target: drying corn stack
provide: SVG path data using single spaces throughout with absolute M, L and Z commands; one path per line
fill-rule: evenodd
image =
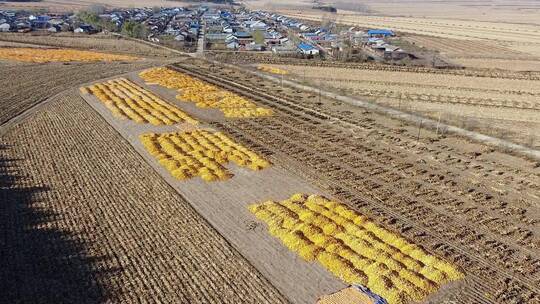
M 281 75 L 285 75 L 289 74 L 288 71 L 274 67 L 270 66 L 259 65 L 258 68 L 259 70 L 273 74 Z
M 232 175 L 224 165 L 231 161 L 242 167 L 246 167 L 253 170 L 259 170 L 269 167 L 270 163 L 248 149 L 236 143 L 221 132 L 211 132 L 204 130 L 190 131 L 192 132 L 156 134 L 147 134 L 140 137 L 141 141 L 150 154 L 157 158 L 160 164 L 166 168 L 172 175 L 178 179 L 183 180 L 199 176 L 206 181 L 228 180 Z
M 25 48 L 0 48 L 0 59 L 12 60 L 26 62 L 44 63 L 49 62 L 69 62 L 76 61 L 81 62 L 104 61 L 110 62 L 111 61 L 132 61 L 138 59 L 138 58 L 130 56 L 101 53 L 88 51 L 84 51 L 65 49 L 47 49 Z
M 180 109 L 168 103 L 149 91 L 124 78 L 118 78 L 105 82 L 96 84 L 86 87 L 82 87 L 80 90 L 82 94 L 94 94 L 113 114 L 113 115 L 122 119 L 129 119 L 138 123 L 149 123 L 153 125 L 171 125 L 181 122 L 186 122 L 194 124 L 199 123 Z
M 348 284 L 362 284 L 386 299 L 389 304 L 396 304 L 422 300 L 429 294 L 435 291 L 444 283 L 462 278 L 463 274 L 450 264 L 430 254 L 396 234 L 379 226 L 373 222 L 342 204 L 316 195 L 295 194 L 289 199 L 279 202 L 270 201 L 260 204 L 251 205 L 249 209 L 258 218 L 268 224 L 270 233 L 281 240 L 287 247 L 309 261 L 317 261 Z
M 154 68 L 140 72 L 140 77 L 149 83 L 154 83 L 172 89 L 177 89 L 181 93 L 176 97 L 180 100 L 194 103 L 201 108 L 216 108 L 223 112 L 225 117 L 231 118 L 250 117 L 259 117 L 272 115 L 272 110 L 258 106 L 254 103 L 234 93 L 224 90 L 195 78 L 167 68 Z

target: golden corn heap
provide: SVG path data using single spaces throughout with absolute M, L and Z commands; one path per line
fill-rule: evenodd
M 84 51 L 65 49 L 18 48 L 0 48 L 0 59 L 14 60 L 16 61 L 41 63 L 52 62 L 68 62 L 77 61 L 81 62 L 102 61 L 132 61 L 138 59 L 138 58 L 130 56 L 101 53 L 88 51 Z
M 177 89 L 180 93 L 177 97 L 177 99 L 195 103 L 197 107 L 204 108 L 218 108 L 227 118 L 254 117 L 267 116 L 272 115 L 272 110 L 258 106 L 254 103 L 234 93 L 224 90 L 200 80 L 176 71 L 166 68 L 154 68 L 140 72 L 140 77 L 149 83 L 154 83 L 172 89 Z
M 463 274 L 450 264 L 430 254 L 396 234 L 379 226 L 365 217 L 357 213 L 344 205 L 316 195 L 295 194 L 289 199 L 279 202 L 272 201 L 249 206 L 250 211 L 258 218 L 268 224 L 270 233 L 281 240 L 286 246 L 308 261 L 317 261 L 335 275 L 350 284 L 355 283 L 364 285 L 387 300 L 389 304 L 396 304 L 422 300 L 430 293 L 435 291 L 444 283 L 462 278 Z
M 139 123 L 149 123 L 153 125 L 171 125 L 181 122 L 188 122 L 194 124 L 199 123 L 180 109 L 168 103 L 149 91 L 124 78 L 118 78 L 109 81 L 92 85 L 88 87 L 83 87 L 80 89 L 83 94 L 94 94 L 113 114 L 113 115 L 122 119 L 129 119 Z
M 288 71 L 274 67 L 270 66 L 266 66 L 260 65 L 262 66 L 258 66 L 258 69 L 262 71 L 274 74 L 281 75 L 285 75 L 289 74 Z
M 228 180 L 232 175 L 228 169 L 223 166 L 230 161 L 240 166 L 249 168 L 253 170 L 260 170 L 269 167 L 270 163 L 248 149 L 236 143 L 221 132 L 211 132 L 204 130 L 197 130 L 195 131 L 179 133 L 151 134 L 142 135 L 140 138 L 149 153 L 158 159 L 160 164 L 166 168 L 172 175 L 178 179 L 183 180 L 198 176 L 207 181 Z

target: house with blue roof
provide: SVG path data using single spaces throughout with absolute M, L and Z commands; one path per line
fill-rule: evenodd
M 300 53 L 301 53 L 305 55 L 315 55 L 319 54 L 319 49 L 312 45 L 304 42 L 301 42 L 297 47 Z
M 372 29 L 367 32 L 368 37 L 388 37 L 395 36 L 395 34 L 393 31 L 385 29 Z

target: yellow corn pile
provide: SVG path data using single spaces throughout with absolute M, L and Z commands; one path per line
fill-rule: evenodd
M 0 48 L 0 59 L 5 59 L 26 62 L 44 63 L 49 62 L 68 62 L 77 61 L 81 62 L 102 61 L 110 62 L 111 61 L 131 61 L 136 60 L 139 58 L 130 56 L 101 53 L 88 51 L 84 51 L 65 49 L 48 49 L 26 48 Z
M 426 252 L 418 246 L 409 242 L 397 234 L 383 228 L 344 205 L 316 195 L 295 194 L 289 199 L 279 202 L 272 201 L 249 206 L 250 211 L 258 218 L 268 224 L 270 233 L 281 240 L 287 247 L 309 261 L 317 261 L 335 275 L 350 284 L 357 283 L 364 285 L 387 300 L 389 304 L 398 304 L 413 301 L 419 302 L 446 282 L 462 278 L 463 274 L 452 265 Z
M 109 81 L 80 88 L 81 93 L 86 94 L 94 94 L 113 114 L 113 115 L 122 119 L 129 119 L 139 123 L 149 123 L 153 125 L 172 125 L 183 121 L 197 125 L 198 122 L 180 109 L 168 103 L 149 91 L 124 78 L 118 78 Z
M 200 80 L 176 71 L 166 68 L 154 68 L 140 72 L 140 77 L 149 83 L 154 83 L 172 89 L 177 89 L 180 93 L 176 99 L 194 103 L 201 108 L 216 108 L 222 111 L 225 117 L 232 118 L 268 116 L 273 114 L 270 109 L 259 107 L 254 103 L 234 93 L 224 90 Z
M 141 141 L 150 154 L 157 158 L 160 164 L 166 168 L 172 175 L 178 179 L 183 180 L 198 176 L 207 181 L 228 180 L 232 175 L 224 165 L 230 161 L 253 170 L 261 170 L 270 166 L 269 162 L 265 160 L 255 153 L 235 142 L 221 132 L 211 132 L 204 130 L 190 131 L 192 132 L 156 134 L 147 134 L 140 137 Z
M 258 66 L 258 68 L 259 70 L 270 73 L 280 75 L 285 75 L 289 74 L 289 72 L 285 70 L 270 66 L 265 66 L 262 65 Z

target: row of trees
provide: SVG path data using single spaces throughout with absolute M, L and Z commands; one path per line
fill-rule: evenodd
M 124 22 L 124 23 L 120 29 L 115 23 L 100 17 L 105 11 L 105 7 L 97 5 L 93 5 L 84 10 L 79 11 L 77 15 L 78 19 L 87 24 L 91 25 L 99 30 L 106 30 L 112 32 L 120 32 L 124 35 L 135 38 L 145 38 L 148 32 L 146 28 L 143 24 L 137 22 L 131 21 Z

